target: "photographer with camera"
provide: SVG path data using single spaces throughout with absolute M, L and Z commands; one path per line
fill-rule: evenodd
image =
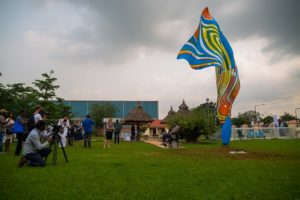
M 23 167 L 28 161 L 30 166 L 40 166 L 42 167 L 46 165 L 45 161 L 43 158 L 48 156 L 51 152 L 51 148 L 48 147 L 50 142 L 51 144 L 53 141 L 52 137 L 47 137 L 44 133 L 46 126 L 45 121 L 41 120 L 37 122 L 36 126 L 29 134 L 24 144 L 23 155 L 25 156 L 22 156 L 19 162 L 19 167 Z M 42 144 L 41 141 L 46 141 Z
M 68 134 L 68 131 L 70 127 L 70 123 L 68 117 L 68 115 L 64 115 L 62 119 L 59 120 L 57 125 L 61 127 L 62 128 L 62 132 L 59 133 L 59 136 L 60 134 L 62 144 L 59 144 L 59 147 L 63 147 L 65 148 L 67 143 L 66 142 L 66 138 Z

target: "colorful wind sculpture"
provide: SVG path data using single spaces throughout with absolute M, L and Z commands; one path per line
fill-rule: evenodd
M 240 89 L 240 82 L 237 67 L 235 63 L 233 52 L 229 43 L 221 31 L 219 26 L 215 19 L 211 16 L 207 7 L 202 12 L 200 23 L 194 34 L 183 47 L 178 54 L 177 59 L 183 59 L 187 60 L 192 68 L 198 70 L 208 67 L 215 67 L 216 75 L 216 80 L 218 96 L 217 101 L 217 116 L 222 127 L 222 131 L 221 136 L 223 145 L 227 145 L 230 143 L 231 131 L 231 127 L 232 123 L 230 118 L 232 105 Z

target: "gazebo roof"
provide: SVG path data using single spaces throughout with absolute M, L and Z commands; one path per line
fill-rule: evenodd
M 169 110 L 168 115 L 172 115 L 176 113 L 175 112 L 172 107 L 171 105 L 170 112 Z
M 165 123 L 170 117 L 176 114 L 176 113 L 173 109 L 171 105 L 170 111 L 169 111 L 167 116 L 162 120 L 161 119 L 161 123 Z
M 186 104 L 184 100 L 183 101 L 182 103 L 179 107 L 178 113 L 181 114 L 186 114 L 190 112 L 189 109 L 189 108 Z
M 132 110 L 128 113 L 128 117 L 125 120 L 125 124 L 143 124 L 148 123 L 153 121 L 153 120 L 143 109 L 140 102 L 138 102 L 137 107 Z

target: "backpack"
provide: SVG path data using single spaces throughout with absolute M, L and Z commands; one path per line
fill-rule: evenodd
M 27 123 L 28 127 L 29 132 L 35 128 L 35 126 L 34 115 L 31 115 L 28 121 L 28 125 Z

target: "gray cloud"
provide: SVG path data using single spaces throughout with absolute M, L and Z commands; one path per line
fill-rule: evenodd
M 94 38 L 78 35 L 77 39 L 81 38 L 87 42 L 92 42 L 96 47 L 98 54 L 104 62 L 117 62 L 127 58 L 133 58 L 137 52 L 141 48 L 151 51 L 157 49 L 163 49 L 169 51 L 174 51 L 175 55 L 183 43 L 182 38 L 183 34 L 179 34 L 186 31 L 190 32 L 190 36 L 196 28 L 201 11 L 206 6 L 204 2 L 188 1 L 175 1 L 171 0 L 161 1 L 156 0 L 152 1 L 126 0 L 128 1 L 77 1 L 77 5 L 85 8 L 94 14 L 84 19 L 88 23 L 94 26 Z M 300 17 L 298 10 L 300 6 L 300 2 L 296 0 L 281 1 L 267 0 L 242 1 L 235 0 L 221 2 L 213 1 L 208 3 L 212 13 L 220 23 L 221 27 L 231 41 L 240 40 L 252 37 L 257 37 L 268 38 L 269 44 L 262 50 L 265 52 L 273 52 L 273 60 L 281 59 L 285 56 L 292 56 L 299 55 L 300 51 L 300 27 L 297 21 Z M 66 1 L 72 5 L 74 5 L 74 1 Z M 173 23 L 173 27 L 167 26 Z M 118 54 L 117 59 L 113 55 Z M 77 31 L 72 34 L 78 34 Z
M 241 40 L 252 37 L 268 38 L 270 43 L 262 50 L 266 52 L 273 52 L 273 60 L 288 56 L 300 55 L 300 27 L 296 20 L 300 18 L 300 12 L 296 9 L 300 8 L 300 2 L 296 0 L 281 1 L 277 0 L 254 0 L 250 1 L 244 0 L 198 2 L 194 0 L 182 1 L 167 0 L 163 1 L 157 0 L 148 1 L 132 0 L 109 0 L 90 0 L 86 1 L 80 0 L 67 0 L 63 1 L 30 1 L 26 4 L 14 5 L 14 3 L 3 3 L 1 18 L 7 20 L 0 20 L 0 24 L 7 25 L 8 19 L 15 20 L 24 30 L 29 29 L 56 39 L 60 42 L 58 46 L 66 51 L 52 54 L 59 59 L 74 57 L 80 62 L 80 56 L 95 60 L 105 64 L 120 63 L 135 57 L 140 50 L 151 51 L 161 49 L 165 51 L 173 51 L 175 57 L 182 44 L 190 37 L 196 28 L 199 21 L 201 11 L 207 4 L 210 8 L 212 15 L 216 18 L 224 32 L 230 41 Z M 78 51 L 67 51 L 78 45 Z M 81 45 L 90 47 L 80 49 Z M 12 15 L 8 10 L 15 11 Z M 31 22 L 34 17 L 36 22 Z M 22 10 L 22 6 L 27 9 Z M 24 19 L 20 15 L 24 15 Z
M 299 69 L 296 57 L 300 52 L 300 44 L 298 1 L 288 0 L 284 1 L 270 0 L 223 0 L 204 1 L 192 0 L 181 1 L 171 0 L 66 0 L 62 1 L 44 0 L 30 0 L 26 1 L 0 1 L 0 66 L 4 82 L 31 82 L 42 73 L 54 69 L 57 73 L 62 89 L 61 93 L 64 98 L 138 98 L 157 99 L 167 106 L 161 109 L 167 112 L 172 104 L 176 109 L 184 97 L 190 106 L 197 105 L 207 97 L 216 99 L 215 82 L 214 77 L 205 76 L 203 71 L 196 77 L 192 78 L 192 74 L 197 72 L 187 73 L 189 67 L 186 62 L 179 62 L 175 60 L 179 50 L 194 32 L 198 25 L 202 9 L 207 5 L 230 42 L 238 47 L 242 43 L 251 46 L 247 49 L 241 48 L 242 53 L 238 57 L 242 88 L 235 105 L 250 105 L 257 102 L 270 101 L 282 97 L 286 100 L 292 95 L 297 96 L 297 87 L 292 87 L 299 84 Z M 262 41 L 262 38 L 266 40 L 265 46 L 259 46 L 248 41 Z M 110 90 L 117 91 L 121 86 L 122 94 L 111 94 Z M 277 62 L 277 64 L 264 62 L 263 57 Z M 256 47 L 262 57 L 258 57 L 253 51 Z M 272 70 L 276 72 L 276 76 L 269 76 Z M 113 76 L 114 81 L 120 83 L 110 85 Z M 287 58 L 291 58 L 291 62 L 287 62 Z M 257 58 L 258 62 L 251 62 Z M 161 85 L 165 86 L 162 92 Z
M 225 16 L 219 16 L 222 22 L 222 26 L 225 31 L 233 41 L 250 37 L 257 37 L 266 38 L 271 42 L 262 50 L 265 52 L 270 52 L 274 53 L 273 59 L 279 60 L 284 56 L 297 56 L 300 52 L 300 23 L 299 25 L 300 14 L 299 9 L 300 5 L 300 1 L 294 0 L 288 0 L 284 1 L 278 0 L 253 0 L 249 1 L 243 1 L 237 9 Z

